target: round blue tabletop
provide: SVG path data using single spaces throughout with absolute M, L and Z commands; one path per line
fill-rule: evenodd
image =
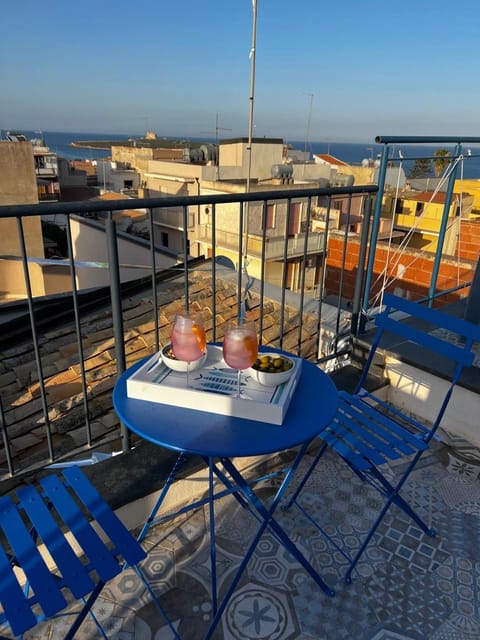
M 303 360 L 301 374 L 282 425 L 251 420 L 127 397 L 126 380 L 149 358 L 144 358 L 124 372 L 116 382 L 113 393 L 113 404 L 118 416 L 131 431 L 151 442 L 172 450 L 209 457 L 247 457 L 282 451 L 306 442 L 318 435 L 332 420 L 338 405 L 337 389 L 327 374 L 312 363 Z

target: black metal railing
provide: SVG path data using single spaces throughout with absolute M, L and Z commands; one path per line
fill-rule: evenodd
M 296 310 L 296 346 L 289 340 L 288 349 L 301 353 L 305 316 L 315 317 L 314 347 L 309 356 L 317 361 L 334 362 L 337 355 L 336 334 L 350 331 L 349 319 L 354 309 L 342 309 L 340 291 L 335 304 L 325 303 L 325 259 L 330 231 L 328 221 L 333 198 L 343 196 L 352 200 L 361 196 L 367 204 L 366 210 L 371 211 L 371 199 L 377 191 L 375 184 L 363 187 L 264 191 L 260 193 L 210 196 L 137 199 L 103 202 L 96 201 L 0 207 L 0 219 L 16 219 L 20 263 L 23 267 L 25 294 L 14 302 L 4 301 L 0 308 L 3 329 L 0 341 L 5 363 L 12 359 L 12 345 L 28 344 L 33 356 L 40 416 L 32 420 L 32 428 L 44 434 L 44 455 L 33 461 L 17 462 L 11 439 L 17 428 L 10 398 L 0 391 L 0 428 L 2 433 L 5 474 L 11 475 L 79 453 L 76 447 L 70 452 L 56 446 L 58 439 L 51 421 L 51 405 L 47 390 L 42 337 L 47 328 L 68 318 L 75 325 L 79 378 L 82 389 L 80 423 L 85 432 L 83 451 L 105 444 L 105 436 L 98 443 L 93 435 L 82 332 L 82 316 L 96 302 L 109 300 L 112 320 L 112 335 L 115 346 L 116 375 L 126 368 L 123 302 L 126 291 L 130 292 L 135 285 L 149 288 L 152 301 L 152 323 L 158 328 L 161 307 L 158 297 L 159 276 L 183 279 L 183 297 L 187 305 L 191 297 L 191 270 L 198 261 L 188 256 L 191 228 L 189 214 L 202 206 L 209 206 L 210 213 L 209 260 L 203 259 L 203 270 L 209 273 L 212 291 L 212 318 L 216 319 L 218 315 L 215 287 L 220 273 L 224 277 L 218 234 L 226 229 L 222 205 L 236 206 L 235 229 L 230 221 L 229 233 L 237 237 L 235 267 L 228 276 L 236 293 L 236 313 L 241 313 L 248 296 L 257 298 L 259 340 L 265 343 L 264 319 L 266 304 L 273 300 L 278 307 L 279 347 L 283 347 L 288 307 Z M 68 251 L 65 260 L 47 261 L 49 269 L 68 269 L 70 276 L 68 291 L 51 296 L 36 296 L 32 289 L 32 264 L 38 263 L 38 257 L 29 254 L 24 222 L 29 216 L 64 216 Z M 104 265 L 109 274 L 109 286 L 87 291 L 79 290 L 77 274 L 82 258 L 73 239 L 71 223 L 80 216 L 90 225 L 92 214 L 102 220 L 107 258 Z M 126 209 L 142 209 L 148 211 L 149 239 L 136 238 L 135 242 L 142 246 L 149 260 L 142 265 L 151 274 L 136 281 L 122 282 L 122 259 L 119 255 L 119 239 L 126 238 L 118 229 L 113 214 Z M 183 248 L 176 260 L 172 251 L 166 252 L 172 264 L 166 271 L 157 265 L 163 250 L 154 243 L 155 211 L 173 212 L 177 224 L 180 215 L 182 221 Z M 266 230 L 267 204 L 282 202 L 286 208 L 285 227 L 274 232 Z M 305 202 L 301 231 L 293 237 L 288 233 L 293 200 Z M 305 282 L 305 266 L 312 250 L 316 246 L 317 286 L 308 288 Z M 326 223 L 323 230 L 311 231 L 312 208 L 320 199 L 324 208 Z M 256 278 L 248 272 L 248 245 L 254 244 L 262 267 Z M 261 212 L 262 221 L 257 231 L 248 233 L 245 217 L 249 207 L 251 216 L 254 207 Z M 265 281 L 265 264 L 268 259 L 275 261 L 279 275 L 276 287 Z M 123 450 L 129 448 L 128 431 L 122 427 L 110 435 L 110 439 L 119 439 Z M 289 270 L 293 260 L 296 268 L 303 265 L 293 291 L 289 288 Z M 156 331 L 154 349 L 160 349 L 160 337 Z M 211 334 L 214 341 L 217 336 L 217 328 L 214 321 Z M 276 246 L 274 257 L 269 244 Z M 326 327 L 322 318 L 329 314 Z M 22 422 L 22 433 L 29 427 Z M 348 222 L 350 206 L 345 213 Z M 322 351 L 327 343 L 329 352 Z
M 278 309 L 278 346 L 305 356 L 305 320 L 314 318 L 314 331 L 309 330 L 310 350 L 306 356 L 328 369 L 336 367 L 349 353 L 349 337 L 360 332 L 371 276 L 367 265 L 373 265 L 376 242 L 371 243 L 372 231 L 378 232 L 375 215 L 379 215 L 377 184 L 351 187 L 290 189 L 228 195 L 131 199 L 104 202 L 96 201 L 0 207 L 0 219 L 16 220 L 19 252 L 15 258 L 22 264 L 25 290 L 16 302 L 4 301 L 0 306 L 2 360 L 13 360 L 12 345 L 28 344 L 33 354 L 38 386 L 39 410 L 31 428 L 44 434 L 44 443 L 35 459 L 18 462 L 12 434 L 29 431 L 25 417 L 19 430 L 15 401 L 0 388 L 0 429 L 2 434 L 4 475 L 13 475 L 117 441 L 125 452 L 130 446 L 127 430 L 121 425 L 106 437 L 96 438 L 93 433 L 82 330 L 82 316 L 102 301 L 109 305 L 115 349 L 115 377 L 127 367 L 125 348 L 125 298 L 136 289 L 148 290 L 152 303 L 152 321 L 155 328 L 154 349 L 160 349 L 160 315 L 159 282 L 181 277 L 183 302 L 188 306 L 191 299 L 192 270 L 200 265 L 209 280 L 212 291 L 212 340 L 217 340 L 217 281 L 225 277 L 224 254 L 227 248 L 234 268 L 228 271 L 228 279 L 236 293 L 235 312 L 241 315 L 251 296 L 255 295 L 260 343 L 270 342 L 264 323 L 265 310 L 273 301 Z M 51 422 L 51 405 L 47 391 L 42 336 L 47 328 L 68 318 L 74 322 L 77 346 L 78 374 L 82 388 L 77 423 L 85 433 L 82 446 L 58 447 L 59 438 Z M 42 261 L 29 254 L 24 222 L 29 216 L 65 216 L 68 254 L 63 261 L 48 261 L 48 269 L 68 268 L 70 283 L 65 292 L 50 296 L 37 296 L 32 292 L 31 266 Z M 101 265 L 109 274 L 108 285 L 85 291 L 78 286 L 79 265 L 85 263 L 73 238 L 72 222 L 79 217 L 103 230 L 106 257 Z M 119 254 L 119 242 L 127 239 L 114 220 L 115 212 L 134 209 L 147 211 L 148 238 L 132 238 L 148 258 L 140 266 L 150 275 L 124 281 L 125 256 Z M 332 235 L 342 240 L 345 252 L 353 218 L 358 217 L 359 201 L 363 221 L 357 262 L 347 275 L 345 254 L 334 288 L 326 281 L 328 245 Z M 182 235 L 182 248 L 176 253 L 155 243 L 156 214 L 163 224 L 170 211 Z M 200 236 L 192 235 L 191 215 L 196 215 L 201 207 L 209 207 L 209 223 Z M 275 231 L 268 228 L 268 207 L 273 203 L 285 206 L 283 226 Z M 297 234 L 290 234 L 294 201 L 305 204 Z M 338 198 L 344 199 L 341 224 L 330 225 Z M 265 277 L 268 261 L 275 262 L 277 277 L 274 285 Z M 295 310 L 295 331 L 286 344 L 287 327 L 292 328 L 288 309 Z M 256 276 L 249 272 L 249 255 L 260 261 L 260 268 Z M 344 296 L 345 281 L 353 276 L 355 283 L 353 295 Z M 310 263 L 316 268 L 314 286 L 306 282 Z M 192 242 L 196 242 L 203 254 L 195 257 L 189 255 Z M 298 274 L 292 287 L 291 273 L 296 270 Z M 168 268 L 158 264 L 165 258 L 169 260 Z M 102 219 L 101 223 L 91 222 L 92 215 Z M 317 224 L 319 206 L 323 227 Z M 18 397 L 25 391 L 18 382 Z M 0 361 L 0 378 L 4 371 Z

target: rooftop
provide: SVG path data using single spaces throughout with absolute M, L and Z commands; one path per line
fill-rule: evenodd
M 349 166 L 345 162 L 329 154 L 316 154 L 315 153 L 314 158 L 321 162 L 327 163 L 332 165 L 341 166 Z

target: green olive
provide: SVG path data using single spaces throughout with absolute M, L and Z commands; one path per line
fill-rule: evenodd
M 256 370 L 266 373 L 278 373 L 290 370 L 294 364 L 290 360 L 281 356 L 272 356 L 264 354 L 259 356 L 256 361 L 252 366 Z

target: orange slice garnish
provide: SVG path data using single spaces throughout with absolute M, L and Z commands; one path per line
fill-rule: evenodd
M 258 353 L 258 344 L 256 336 L 248 335 L 244 337 L 244 345 L 247 352 L 249 353 L 252 363 L 256 360 Z
M 192 327 L 192 331 L 195 336 L 199 346 L 199 347 L 203 353 L 204 352 L 206 347 L 206 336 L 205 331 L 202 326 L 199 325 L 194 323 Z

